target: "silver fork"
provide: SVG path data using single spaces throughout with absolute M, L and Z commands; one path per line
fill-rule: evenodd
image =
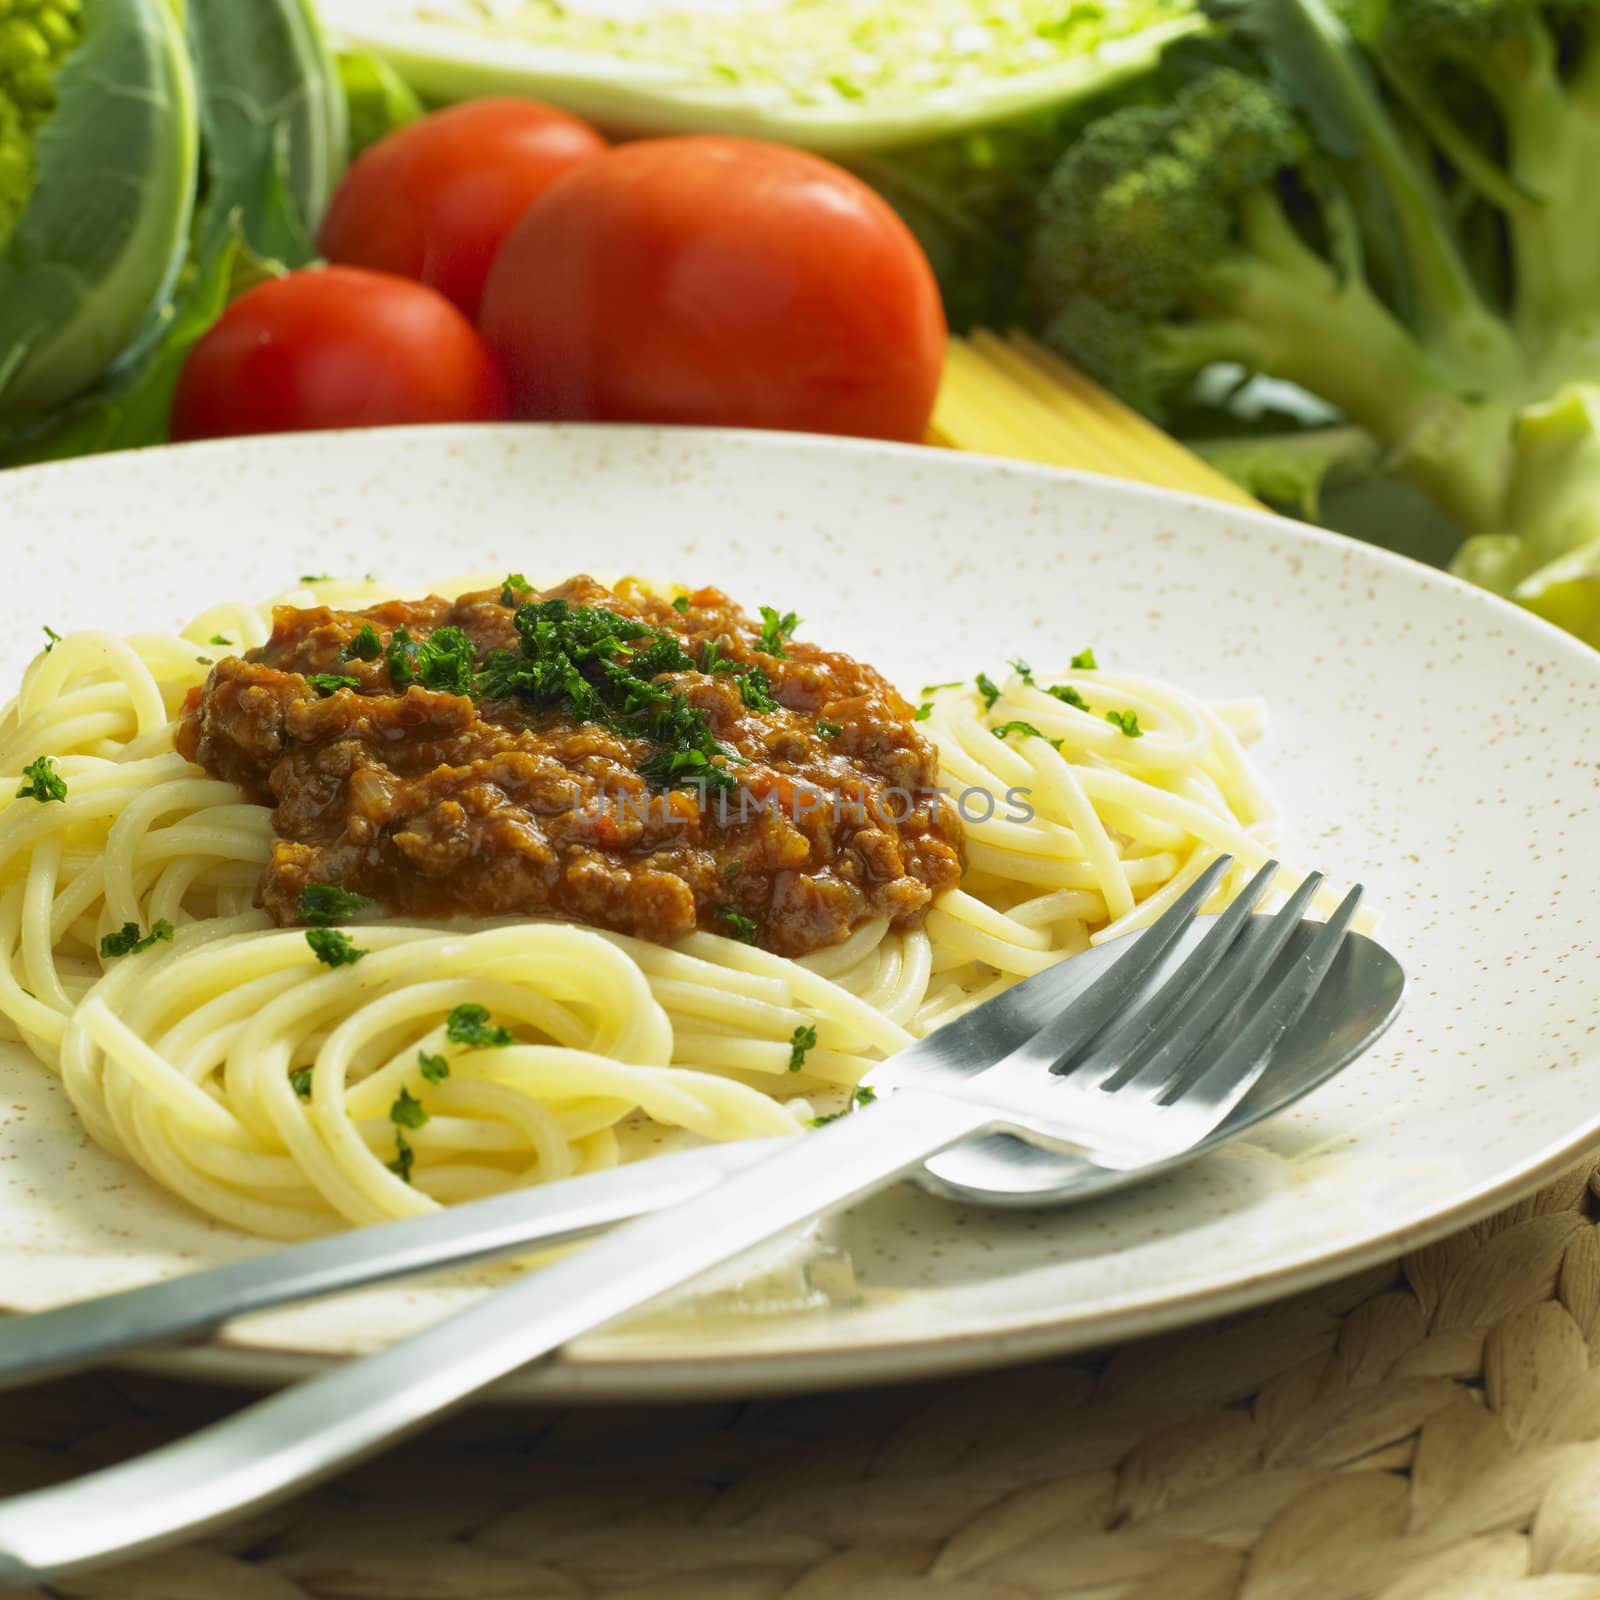
M 171 1542 L 315 1481 L 413 1430 L 513 1370 L 680 1287 L 794 1226 L 880 1188 L 961 1139 L 998 1130 L 1121 1169 L 1158 1162 L 1204 1139 L 1248 1091 L 1331 967 L 1357 908 L 1358 888 L 1288 961 L 1280 961 L 1321 879 L 1308 879 L 1275 916 L 1251 916 L 1278 871 L 1270 862 L 1212 925 L 1169 981 L 1153 985 L 1152 976 L 1232 864 L 1223 857 L 1094 984 L 1061 1003 L 1064 989 L 1028 980 L 1056 1001 L 1036 1032 L 987 1071 L 932 1088 L 894 1080 L 915 1061 L 950 1059 L 982 1038 L 982 1008 L 875 1069 L 868 1077 L 884 1098 L 677 1206 L 626 1225 L 600 1241 L 489 1296 L 420 1334 L 292 1388 L 174 1445 L 69 1484 L 0 1503 L 0 1584 L 31 1581 Z

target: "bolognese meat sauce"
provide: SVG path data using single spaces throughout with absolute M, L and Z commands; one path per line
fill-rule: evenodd
M 714 588 L 669 601 L 631 581 L 610 589 L 584 576 L 540 594 L 513 577 L 498 591 L 379 605 L 363 611 L 280 607 L 267 645 L 218 664 L 185 706 L 178 739 L 183 755 L 273 806 L 276 838 L 258 898 L 279 924 L 297 921 L 302 890 L 326 883 L 371 897 L 392 915 L 557 916 L 662 942 L 702 929 L 743 938 L 790 957 L 835 944 L 873 917 L 914 927 L 935 894 L 958 883 L 963 867 L 958 816 L 939 801 L 937 759 L 903 699 L 872 667 L 792 637 L 794 619 L 766 610 L 759 624 Z

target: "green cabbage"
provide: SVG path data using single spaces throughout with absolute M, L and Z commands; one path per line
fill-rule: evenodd
M 330 29 L 346 46 L 384 58 L 426 98 L 445 102 L 494 93 L 520 93 L 550 100 L 613 131 L 651 133 L 709 131 L 772 139 L 835 155 L 857 155 L 922 143 L 1092 96 L 1149 70 L 1164 44 L 1205 26 L 1190 0 L 796 0 L 709 10 L 688 0 L 658 5 L 645 15 L 607 16 L 556 0 L 478 0 L 469 6 L 432 0 L 321 0 Z
M 186 35 L 175 32 L 174 91 L 142 101 L 189 156 L 158 255 L 162 265 L 154 296 L 141 296 L 132 328 L 126 316 L 82 368 L 87 380 L 42 400 L 36 387 L 9 416 L 0 404 L 0 464 L 19 465 L 164 442 L 173 392 L 188 352 L 237 294 L 264 276 L 307 264 L 315 256 L 314 235 L 345 160 L 346 119 L 343 90 L 307 0 L 186 0 Z M 84 0 L 85 43 L 68 58 L 57 80 L 62 110 L 42 127 L 36 193 L 22 224 L 70 205 L 83 188 L 61 178 L 113 158 L 101 147 L 97 121 L 66 121 L 69 77 L 90 61 L 107 13 L 166 19 L 165 0 Z M 58 269 L 22 281 L 27 300 L 0 300 L 0 377 L 8 316 L 48 330 L 60 309 L 56 291 L 72 285 L 92 306 L 107 293 L 79 263 L 93 258 L 83 249 L 76 258 L 58 250 Z M 147 194 L 164 167 L 165 146 L 149 140 L 122 153 L 113 166 L 132 195 Z M 83 201 L 76 215 L 85 234 L 111 213 L 105 196 Z M 47 172 L 47 142 L 59 137 L 63 162 Z M 198 183 L 193 154 L 198 127 L 202 159 Z
M 185 258 L 197 172 L 197 132 L 193 88 L 180 28 L 162 0 L 0 0 L 0 420 L 55 406 L 80 393 L 102 374 L 165 298 Z

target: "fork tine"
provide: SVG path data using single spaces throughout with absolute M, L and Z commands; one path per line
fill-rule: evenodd
M 1319 930 L 1310 947 L 1278 982 L 1271 994 L 1225 1050 L 1184 1090 L 1183 1101 L 1192 1097 L 1218 1120 L 1225 1116 L 1257 1080 L 1282 1038 L 1299 1020 L 1326 977 L 1345 940 L 1363 894 L 1362 886 L 1355 886 Z
M 1206 978 L 1233 945 L 1248 917 L 1274 882 L 1280 863 L 1270 859 L 1225 909 L 1178 970 L 1149 997 L 1114 1024 L 1075 1065 L 1060 1063 L 1057 1068 L 1069 1072 L 1074 1083 L 1084 1087 L 1097 1085 L 1114 1092 L 1124 1074 L 1130 1074 L 1143 1047 L 1160 1032 L 1168 1020 L 1188 1004 Z
M 1131 1091 L 1156 1097 L 1217 1034 L 1229 1018 L 1264 978 L 1304 916 L 1322 882 L 1322 874 L 1313 872 L 1306 877 L 1283 907 L 1266 920 L 1266 926 L 1247 931 L 1248 946 L 1242 948 L 1220 980 L 1187 1015 L 1177 1021 L 1166 1037 L 1137 1069 L 1122 1076 L 1117 1092 Z
M 971 1079 L 975 1085 L 993 1073 L 1049 1071 L 1059 1061 L 1074 1056 L 1126 1008 L 1128 999 L 1156 968 L 1231 867 L 1232 857 L 1223 855 L 1209 865 L 1177 901 L 1139 937 L 1099 981 L 1081 994 L 1067 1008 L 996 1064 Z

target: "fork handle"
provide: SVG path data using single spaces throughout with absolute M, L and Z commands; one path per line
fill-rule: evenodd
M 919 1090 L 902 1089 L 676 1207 L 626 1225 L 581 1251 L 497 1291 L 425 1331 L 278 1394 L 172 1445 L 76 1481 L 0 1502 L 0 1584 L 48 1581 L 53 1575 L 172 1542 L 308 1485 L 406 1435 L 488 1385 L 566 1343 L 662 1297 L 796 1225 L 880 1188 L 961 1139 L 996 1126 L 993 1110 Z

